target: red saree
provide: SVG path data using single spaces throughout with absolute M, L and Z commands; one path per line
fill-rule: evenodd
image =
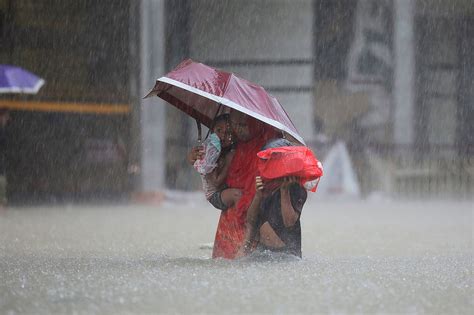
M 255 177 L 258 171 L 258 159 L 257 154 L 268 140 L 275 137 L 275 131 L 260 123 L 256 124 L 254 120 L 251 131 L 254 136 L 251 140 L 237 144 L 236 151 L 230 166 L 226 182 L 229 187 L 242 189 L 242 196 L 237 205 L 222 212 L 220 216 L 215 238 L 212 258 L 221 258 L 234 259 L 236 254 L 242 243 L 244 235 L 245 227 L 246 214 L 255 193 Z

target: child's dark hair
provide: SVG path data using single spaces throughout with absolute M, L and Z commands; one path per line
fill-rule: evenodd
M 223 113 L 225 114 L 221 114 L 216 117 L 215 117 L 213 121 L 210 129 L 213 130 L 216 124 L 219 122 L 223 121 L 228 122 L 229 120 L 229 114 L 227 113 Z

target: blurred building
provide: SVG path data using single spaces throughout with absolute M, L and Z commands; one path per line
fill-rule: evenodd
M 0 95 L 0 107 L 10 109 L 11 118 L 6 130 L 8 135 L 7 156 L 7 179 L 8 199 L 10 203 L 25 202 L 102 199 L 119 197 L 130 190 L 127 169 L 130 140 L 130 89 L 129 16 L 128 1 L 53 1 L 1 0 L 0 5 L 0 62 L 22 66 L 45 79 L 46 84 L 37 95 Z
M 124 197 L 133 192 L 151 192 L 173 189 L 199 189 L 199 178 L 186 163 L 185 155 L 196 139 L 195 122 L 158 99 L 141 100 L 159 77 L 188 57 L 229 71 L 262 85 L 280 101 L 307 141 L 322 159 L 332 143 L 340 139 L 346 142 L 364 194 L 377 190 L 391 195 L 416 196 L 447 194 L 466 197 L 472 194 L 474 72 L 472 53 L 473 46 L 474 16 L 472 0 L 292 0 L 196 0 L 105 0 L 0 0 L 0 63 L 19 64 L 46 79 L 45 87 L 35 96 L 2 96 L 0 106 L 10 109 L 8 182 L 9 200 Z

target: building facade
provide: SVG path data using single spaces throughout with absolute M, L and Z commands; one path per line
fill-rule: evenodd
M 472 190 L 474 71 L 472 59 L 474 14 L 471 0 L 292 0 L 191 1 L 179 0 L 60 1 L 0 0 L 1 34 L 1 63 L 18 64 L 42 76 L 48 82 L 37 95 L 27 97 L 18 95 L 2 97 L 2 107 L 11 110 L 8 180 L 11 199 L 23 199 L 29 196 L 83 196 L 128 196 L 133 192 L 153 192 L 168 189 L 193 190 L 199 188 L 199 178 L 186 163 L 185 155 L 197 138 L 194 122 L 179 111 L 157 99 L 141 99 L 153 86 L 155 80 L 188 57 L 235 73 L 264 87 L 280 101 L 308 143 L 322 159 L 330 145 L 339 139 L 346 142 L 364 194 L 379 190 L 388 194 L 419 197 L 427 195 L 471 196 Z
M 0 47 L 0 63 L 14 64 L 25 68 L 43 78 L 47 82 L 37 95 L 5 94 L 1 96 L 0 106 L 10 111 L 10 122 L 5 130 L 8 139 L 6 148 L 7 162 L 7 194 L 10 203 L 73 200 L 85 200 L 120 197 L 130 190 L 127 170 L 130 142 L 130 99 L 129 79 L 131 71 L 129 48 L 129 1 L 53 1 L 1 0 L 0 5 L 1 29 Z

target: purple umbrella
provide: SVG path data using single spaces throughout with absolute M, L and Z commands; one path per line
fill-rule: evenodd
M 0 64 L 0 93 L 21 93 L 36 94 L 43 85 L 45 81 L 28 71 L 16 66 L 6 65 Z

